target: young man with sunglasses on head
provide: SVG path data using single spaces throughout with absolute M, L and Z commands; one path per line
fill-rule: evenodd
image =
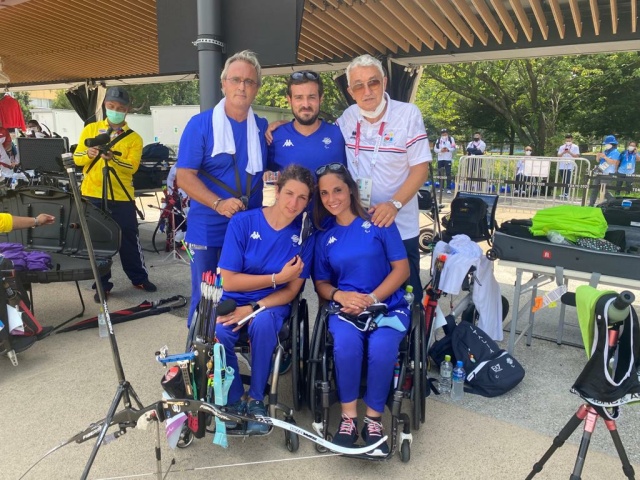
M 292 73 L 287 80 L 287 99 L 290 105 L 294 118 L 291 122 L 285 122 L 279 123 L 279 127 L 272 132 L 272 140 L 268 148 L 268 157 L 267 168 L 272 171 L 281 171 L 291 164 L 299 164 L 314 172 L 318 167 L 331 163 L 341 163 L 346 165 L 345 143 L 339 128 L 320 119 L 319 115 L 323 96 L 323 84 L 320 75 L 312 71 L 306 70 Z
M 357 103 L 347 108 L 337 122 L 345 139 L 349 171 L 357 182 L 361 199 L 376 226 L 389 227 L 395 222 L 400 232 L 408 256 L 410 267 L 410 283 L 413 287 L 416 302 L 420 302 L 422 295 L 418 247 L 419 219 L 417 192 L 428 178 L 428 164 L 432 159 L 428 139 L 420 110 L 413 104 L 391 100 L 386 91 L 387 79 L 380 61 L 366 54 L 353 60 L 346 69 L 349 93 Z
M 262 178 L 267 156 L 264 133 L 267 128 L 267 120 L 254 114 L 251 107 L 261 84 L 261 67 L 254 52 L 246 50 L 228 57 L 221 75 L 223 98 L 214 109 L 201 112 L 190 119 L 181 137 L 177 163 L 177 184 L 191 198 L 188 219 L 189 227 L 185 236 L 193 257 L 191 264 L 192 295 L 188 319 L 189 326 L 200 299 L 200 286 L 203 272 L 216 270 L 229 220 L 240 211 L 261 207 L 263 199 L 263 183 Z

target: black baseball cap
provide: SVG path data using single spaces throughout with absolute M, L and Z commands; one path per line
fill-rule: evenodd
M 130 105 L 130 98 L 128 92 L 124 88 L 117 86 L 113 87 L 110 87 L 107 91 L 105 96 L 104 101 L 114 101 L 122 104 L 126 106 Z
M 444 129 L 441 129 L 441 133 L 448 133 L 448 130 L 446 128 L 442 128 Z

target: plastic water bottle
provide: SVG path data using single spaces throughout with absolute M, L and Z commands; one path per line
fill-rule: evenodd
M 407 285 L 405 291 L 404 298 L 406 301 L 409 307 L 411 307 L 414 301 L 413 286 L 411 285 Z
M 440 367 L 440 378 L 439 387 L 440 393 L 445 394 L 449 394 L 451 391 L 452 374 L 453 370 L 453 366 L 451 362 L 451 355 L 445 355 L 445 358 Z
M 466 376 L 462 361 L 457 361 L 455 368 L 453 369 L 452 380 L 451 398 L 455 401 L 461 401 L 464 397 L 464 383 Z
M 107 337 L 109 333 L 108 330 L 106 321 L 106 317 L 104 311 L 101 309 L 98 315 L 98 317 L 99 337 L 103 338 Z
M 393 377 L 393 381 L 394 389 L 397 389 L 399 381 L 400 371 L 400 365 L 399 361 L 396 361 L 396 363 L 394 367 Z
M 566 240 L 562 234 L 554 230 L 552 230 L 547 233 L 547 238 L 553 243 L 558 244 L 569 245 L 573 245 L 568 241 Z

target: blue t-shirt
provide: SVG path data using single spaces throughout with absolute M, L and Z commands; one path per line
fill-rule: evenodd
M 606 165 L 606 169 L 602 173 L 607 175 L 616 173 L 617 167 L 618 166 L 608 163 L 605 159 L 601 159 L 599 163 L 601 165 Z M 620 156 L 620 153 L 615 146 L 611 149 L 603 152 L 606 157 L 613 160 L 619 160 Z
M 295 129 L 293 121 L 281 126 L 273 131 L 273 140 L 268 149 L 268 157 L 267 168 L 272 171 L 281 171 L 290 164 L 296 164 L 306 167 L 315 175 L 315 170 L 319 167 L 331 163 L 341 163 L 346 165 L 346 155 L 344 138 L 338 126 L 322 121 L 320 127 L 312 134 L 308 136 L 303 135 Z
M 620 157 L 620 161 L 617 172 L 621 174 L 631 175 L 635 173 L 635 168 L 637 159 L 637 155 L 636 151 L 632 152 L 625 151 Z
M 296 255 L 300 255 L 305 265 L 300 278 L 309 278 L 313 252 L 313 235 L 305 241 L 302 247 L 298 245 L 298 241 L 302 225 L 300 216 L 289 225 L 281 230 L 274 230 L 266 219 L 262 208 L 241 212 L 234 215 L 229 223 L 218 267 L 235 272 L 256 275 L 269 275 L 280 272 L 284 265 Z M 284 288 L 285 284 L 277 286 L 275 290 L 271 287 L 249 292 L 237 292 L 223 291 L 222 300 L 230 298 L 235 300 L 238 305 L 246 305 L 252 301 L 258 301 L 278 290 Z
M 202 169 L 234 190 L 237 190 L 236 167 L 233 156 L 228 154 L 220 154 L 213 158 L 211 156 L 214 144 L 212 110 L 208 110 L 192 117 L 185 128 L 180 141 L 177 164 L 177 168 Z M 190 227 L 187 231 L 186 241 L 198 245 L 217 247 L 222 246 L 226 229 L 229 222 L 228 218 L 215 212 L 210 205 L 204 205 L 191 198 L 188 220 Z M 231 124 L 236 148 L 235 160 L 240 177 L 241 194 L 246 195 L 248 154 L 247 139 L 247 121 L 238 122 L 228 117 Z M 260 172 L 251 179 L 251 192 L 248 209 L 261 207 L 263 199 L 262 176 Z M 268 123 L 266 119 L 255 116 L 259 132 L 262 153 L 263 165 L 266 165 L 267 151 L 264 136 Z M 223 199 L 231 199 L 232 195 L 212 182 L 200 173 L 198 178 L 213 192 Z
M 387 228 L 377 227 L 368 221 L 358 217 L 348 226 L 338 225 L 333 217 L 327 230 L 317 233 L 314 263 L 314 279 L 328 281 L 342 291 L 354 291 L 367 294 L 375 290 L 391 272 L 391 262 L 407 258 L 406 250 L 395 223 Z M 401 288 L 384 301 L 390 310 L 407 306 Z

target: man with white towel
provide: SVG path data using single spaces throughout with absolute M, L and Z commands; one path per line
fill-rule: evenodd
M 262 207 L 263 189 L 262 173 L 265 169 L 267 150 L 264 134 L 267 128 L 267 120 L 254 114 L 251 107 L 261 84 L 261 67 L 254 52 L 246 50 L 237 53 L 227 59 L 221 75 L 222 89 L 224 97 L 214 108 L 196 115 L 188 122 L 180 141 L 177 164 L 177 183 L 191 198 L 186 239 L 192 254 L 191 272 L 192 292 L 188 322 L 189 326 L 200 298 L 200 287 L 203 272 L 216 270 L 229 219 L 239 211 Z

